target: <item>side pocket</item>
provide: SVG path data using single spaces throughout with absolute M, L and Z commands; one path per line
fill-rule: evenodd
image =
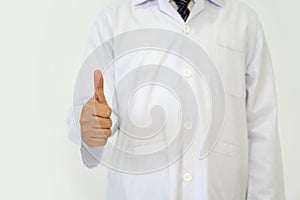
M 240 163 L 238 155 L 238 149 L 235 145 L 223 142 L 224 141 L 219 141 L 208 158 L 208 182 L 209 198 L 212 199 L 241 200 L 239 195 L 240 191 L 240 186 L 241 174 Z

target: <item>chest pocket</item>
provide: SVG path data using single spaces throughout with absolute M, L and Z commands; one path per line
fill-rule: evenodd
M 246 97 L 245 84 L 245 41 L 238 39 L 234 39 L 231 37 L 220 34 L 217 38 L 216 52 L 217 68 L 221 76 L 224 86 L 225 91 L 227 94 L 242 98 Z

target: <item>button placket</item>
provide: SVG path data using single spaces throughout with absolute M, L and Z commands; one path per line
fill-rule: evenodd
M 186 67 L 183 71 L 183 75 L 187 78 L 191 76 L 192 74 L 191 69 L 187 68 Z

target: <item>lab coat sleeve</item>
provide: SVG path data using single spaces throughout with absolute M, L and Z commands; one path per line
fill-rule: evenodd
M 280 147 L 277 124 L 277 107 L 273 73 L 270 55 L 260 20 L 256 19 L 256 28 L 255 35 L 249 43 L 246 79 L 246 102 L 247 116 L 249 159 L 248 183 L 247 194 L 247 200 L 284 200 L 284 194 L 282 168 Z
M 96 147 L 90 147 L 84 143 L 81 139 L 81 128 L 79 122 L 83 105 L 94 95 L 93 72 L 95 69 L 91 67 L 83 65 L 79 73 L 75 88 L 73 99 L 73 114 L 68 116 L 73 119 L 69 120 L 69 129 L 72 133 L 69 133 L 69 138 L 77 138 L 76 144 L 77 142 L 80 146 L 81 155 L 84 165 L 90 168 L 96 167 L 100 162 L 104 150 L 104 146 Z M 109 19 L 107 14 L 105 10 L 100 13 L 92 27 L 88 40 L 84 56 L 83 63 L 88 59 L 89 55 L 93 53 L 96 48 L 112 37 L 111 27 L 109 23 Z M 110 92 L 106 87 L 107 83 L 104 74 L 104 90 L 105 94 Z M 112 116 L 113 125 L 112 132 L 115 130 L 115 123 L 116 119 Z M 88 69 L 83 69 L 85 67 Z

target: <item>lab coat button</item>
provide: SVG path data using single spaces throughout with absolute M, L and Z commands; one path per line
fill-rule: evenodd
M 188 121 L 187 120 L 184 124 L 185 129 L 189 130 L 192 129 L 193 125 L 192 122 Z
M 183 75 L 188 78 L 189 77 L 193 74 L 192 73 L 190 69 L 187 68 L 183 70 Z
M 186 34 L 190 33 L 190 27 L 187 25 L 185 25 L 183 29 L 184 33 Z
M 192 175 L 190 173 L 186 173 L 183 175 L 183 179 L 187 182 L 188 182 L 192 180 Z

